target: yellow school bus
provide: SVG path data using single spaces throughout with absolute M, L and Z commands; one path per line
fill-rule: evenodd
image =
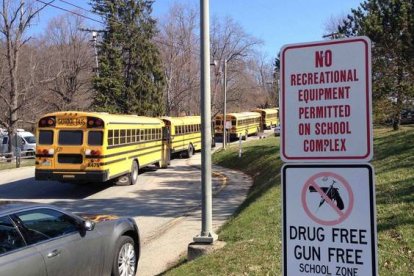
M 216 115 L 215 120 L 215 132 L 216 136 L 223 136 L 223 126 L 226 125 L 227 132 L 228 132 L 231 140 L 237 138 L 242 137 L 242 139 L 246 139 L 250 134 L 256 134 L 260 132 L 261 126 L 260 127 L 261 121 L 261 114 L 256 112 L 242 112 L 240 113 L 230 113 L 226 114 L 226 119 L 227 123 L 223 123 L 223 115 Z
M 103 113 L 69 111 L 46 114 L 38 121 L 35 176 L 35 180 L 54 180 L 72 182 L 105 182 L 113 179 L 118 185 L 131 185 L 137 183 L 139 169 L 148 165 L 155 164 L 161 167 L 166 167 L 169 163 L 167 139 L 165 125 L 161 119 L 131 115 L 115 115 Z
M 184 117 L 162 117 L 163 121 L 164 121 L 170 135 L 169 148 L 171 154 L 182 154 L 188 158 L 192 156 L 195 151 L 201 150 L 202 145 L 201 140 L 201 120 L 200 116 L 188 116 Z
M 277 108 L 273 108 L 261 109 L 257 108 L 257 109 L 252 110 L 252 112 L 257 112 L 261 114 L 261 121 L 262 129 L 270 129 L 277 126 L 279 122 L 279 109 Z

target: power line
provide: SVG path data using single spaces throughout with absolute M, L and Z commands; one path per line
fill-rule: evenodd
M 74 4 L 70 2 L 63 0 L 58 0 L 61 2 L 65 3 L 69 5 L 77 8 L 78 9 L 85 11 L 89 13 L 92 13 L 92 11 L 86 9 L 80 6 Z
M 88 19 L 92 21 L 94 21 L 98 23 L 104 24 L 103 22 L 90 17 L 84 15 L 61 7 L 51 4 L 51 2 L 45 2 L 41 0 L 34 0 L 47 6 L 48 6 L 61 10 L 68 12 L 83 18 Z

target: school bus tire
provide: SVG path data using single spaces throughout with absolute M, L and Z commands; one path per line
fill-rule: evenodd
M 211 143 L 212 148 L 216 147 L 216 143 L 215 138 L 214 136 L 212 139 L 212 145 Z
M 125 175 L 119 177 L 116 181 L 116 185 L 121 186 L 135 185 L 138 181 L 138 176 L 139 166 L 137 161 L 135 160 L 133 160 L 131 167 L 131 171 Z
M 185 151 L 185 156 L 186 158 L 190 158 L 194 153 L 194 148 L 192 144 L 190 143 L 188 146 L 186 153 Z

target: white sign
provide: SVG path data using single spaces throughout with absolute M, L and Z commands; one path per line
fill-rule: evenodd
M 368 162 L 372 157 L 373 140 L 372 135 L 371 98 L 371 43 L 367 37 L 355 37 L 357 38 L 334 40 L 302 44 L 286 45 L 281 49 L 281 157 L 284 162 L 310 162 L 340 160 L 344 162 Z
M 283 275 L 377 275 L 377 257 L 374 185 L 373 180 L 373 169 L 369 164 L 361 165 L 342 164 L 334 165 L 303 165 L 285 165 L 282 169 L 283 201 Z
M 226 121 L 225 127 L 227 128 L 225 129 L 231 129 L 232 127 L 232 122 L 230 121 Z

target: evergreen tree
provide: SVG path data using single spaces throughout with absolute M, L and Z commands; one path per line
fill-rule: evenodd
M 406 104 L 413 101 L 414 87 L 414 5 L 412 0 L 366 0 L 357 9 L 353 9 L 352 12 L 338 29 L 339 33 L 345 36 L 367 35 L 373 42 L 372 56 L 373 70 L 373 96 L 376 113 L 386 112 L 388 109 L 393 113 L 388 115 L 393 119 L 393 126 L 396 131 L 399 128 L 401 111 Z M 385 104 L 387 101 L 392 103 L 392 109 L 389 108 L 390 105 Z M 376 117 L 381 117 L 379 113 Z
M 134 114 L 150 116 L 158 116 L 163 114 L 163 103 L 164 75 L 158 50 L 152 40 L 156 32 L 156 22 L 151 16 L 153 1 L 147 0 L 92 0 L 92 6 L 94 11 L 101 16 L 106 25 L 102 35 L 102 40 L 98 45 L 99 67 L 99 74 L 94 81 L 94 86 L 97 92 L 93 105 L 96 110 L 115 113 Z

